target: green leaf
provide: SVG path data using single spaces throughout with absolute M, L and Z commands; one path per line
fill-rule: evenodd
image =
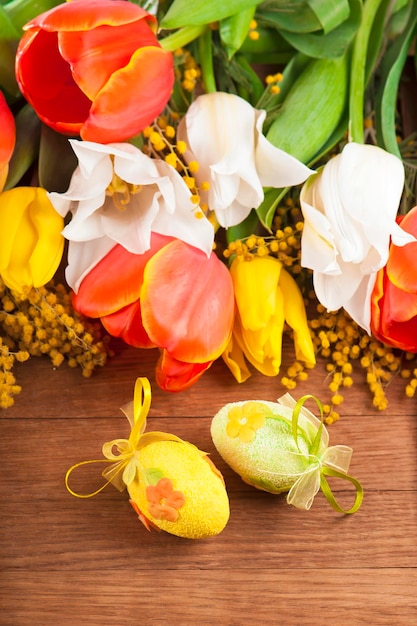
M 39 154 L 38 176 L 40 186 L 50 191 L 61 193 L 65 192 L 68 187 L 73 173 L 78 163 L 76 155 L 72 149 L 67 137 L 44 125 L 42 127 Z
M 266 27 L 258 24 L 257 31 L 259 34 L 259 38 L 254 40 L 247 37 L 244 41 L 240 49 L 241 53 L 245 54 L 250 61 L 255 61 L 261 59 L 261 62 L 269 64 L 274 63 L 274 58 L 278 55 L 282 58 L 294 55 L 294 50 L 275 28 Z
M 346 109 L 343 114 L 338 124 L 332 133 L 321 147 L 319 151 L 315 154 L 307 164 L 309 167 L 313 167 L 317 163 L 321 161 L 338 143 L 342 141 L 345 135 L 348 128 L 349 120 L 348 110 Z
M 221 20 L 219 30 L 220 38 L 229 58 L 233 57 L 236 52 L 240 49 L 243 43 L 247 38 L 251 22 L 254 17 L 256 7 L 254 6 Z
M 254 107 L 264 92 L 264 85 L 263 83 L 246 58 L 246 56 L 238 53 L 235 57 L 236 62 L 241 68 L 250 87 L 246 91 L 246 98 Z M 243 98 L 243 92 L 239 89 L 239 95 Z
M 412 9 L 412 3 L 406 0 L 402 0 L 397 2 L 395 7 L 392 10 L 392 14 L 387 25 L 386 34 L 389 40 L 393 40 L 403 32 L 407 25 Z
M 16 142 L 13 154 L 9 164 L 9 171 L 5 189 L 9 189 L 15 187 L 36 159 L 38 154 L 41 127 L 41 123 L 33 108 L 29 105 L 25 105 L 15 117 L 16 129 Z
M 317 58 L 336 58 L 344 55 L 346 51 L 353 39 L 360 23 L 362 12 L 362 4 L 361 0 L 350 0 L 350 13 L 348 18 L 336 28 L 326 34 L 321 32 L 301 34 L 292 32 L 285 30 L 281 30 L 281 36 L 289 42 L 293 47 L 309 56 Z
M 292 85 L 278 113 L 266 134 L 267 139 L 275 146 L 293 155 L 304 163 L 309 163 L 331 136 L 339 124 L 347 105 L 348 69 L 347 58 L 343 57 L 336 59 L 312 59 L 305 67 L 301 74 Z
M 244 239 L 257 232 L 257 229 L 259 225 L 259 221 L 257 213 L 253 209 L 245 220 L 235 226 L 229 227 L 226 231 L 226 238 L 228 243 L 238 240 Z
M 297 80 L 311 61 L 311 58 L 301 53 L 296 53 L 287 64 L 283 72 L 283 77 L 279 84 L 280 91 L 275 100 L 277 104 L 283 102 L 291 89 L 296 80 Z M 264 135 L 265 133 L 265 124 L 264 126 Z
M 295 33 L 303 34 L 321 30 L 322 26 L 314 11 L 304 2 L 293 2 L 281 3 L 274 0 L 270 0 L 261 4 L 258 8 L 256 14 L 256 18 L 260 24 L 266 24 L 273 26 L 279 30 L 284 30 Z
M 265 228 L 269 231 L 271 231 L 276 209 L 279 203 L 288 191 L 288 188 L 281 189 L 272 188 L 264 190 L 264 199 L 263 201 L 256 211 L 258 219 Z
M 160 23 L 160 27 L 164 29 L 174 29 L 189 25 L 203 25 L 218 21 L 257 5 L 257 0 L 211 0 L 208 2 L 205 0 L 195 0 L 191 6 L 189 0 L 174 0 L 168 11 Z
M 324 33 L 328 33 L 336 28 L 349 18 L 350 12 L 349 0 L 308 0 L 308 4 L 315 14 L 320 23 Z
M 164 475 L 163 471 L 158 468 L 146 468 L 148 469 L 144 469 L 144 474 L 146 482 L 151 485 L 156 485 L 159 481 L 161 479 L 165 476 Z
M 395 120 L 397 98 L 400 79 L 412 40 L 417 30 L 417 0 L 413 0 L 408 23 L 401 36 L 396 39 L 384 56 L 381 65 L 380 88 L 377 94 L 375 110 L 376 116 L 377 138 L 379 145 L 387 150 L 401 158 L 400 151 L 397 142 Z
M 2 39 L 4 40 L 0 40 L 0 88 L 8 93 L 14 99 L 18 98 L 20 94 L 15 75 L 15 55 L 17 46 L 17 42 L 10 40 Z
M 16 28 L 4 7 L 0 6 L 0 39 L 6 40 L 19 39 L 21 35 L 20 31 Z
M 36 3 L 32 0 L 12 0 L 6 4 L 4 8 L 15 27 L 18 31 L 18 37 L 20 37 L 22 33 L 22 27 L 28 22 L 39 15 L 49 10 L 62 3 L 62 0 L 36 0 Z
M 387 23 L 390 17 L 392 1 L 390 0 L 383 0 L 376 13 L 368 39 L 367 48 L 367 52 L 365 74 L 365 85 L 367 84 L 377 65 L 380 54 L 383 52 L 384 42 L 386 37 Z
M 357 31 L 352 50 L 350 78 L 349 99 L 349 125 L 350 137 L 354 142 L 363 143 L 364 139 L 364 104 L 366 81 L 366 64 L 370 38 L 374 22 L 377 17 L 379 9 L 384 0 L 368 0 L 364 5 L 361 22 Z

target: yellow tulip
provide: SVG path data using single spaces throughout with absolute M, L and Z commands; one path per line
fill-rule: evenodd
M 64 220 L 55 210 L 44 189 L 33 187 L 19 187 L 3 192 L 0 196 L 0 275 L 7 286 L 12 289 L 22 292 L 29 288 L 42 286 L 52 278 L 58 267 L 63 253 L 64 239 L 61 233 L 64 226 Z
M 279 373 L 282 357 L 282 338 L 285 322 L 293 329 L 296 358 L 311 365 L 315 363 L 314 349 L 309 329 L 302 295 L 295 281 L 275 257 L 253 257 L 250 261 L 236 256 L 230 269 L 234 287 L 236 306 L 236 314 L 232 339 L 223 355 L 224 360 L 238 381 L 243 382 L 250 374 L 244 364 L 244 356 L 257 369 L 266 376 L 274 376 Z

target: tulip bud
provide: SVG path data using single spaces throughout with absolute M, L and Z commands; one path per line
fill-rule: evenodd
M 61 260 L 64 246 L 64 239 L 61 234 L 64 224 L 63 218 L 56 212 L 47 196 L 47 192 L 43 188 L 27 187 L 19 187 L 5 192 L 0 195 L 0 275 L 7 287 L 19 291 L 23 291 L 28 288 L 41 286 L 50 281 L 57 269 Z

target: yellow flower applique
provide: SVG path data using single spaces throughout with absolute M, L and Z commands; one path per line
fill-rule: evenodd
M 148 510 L 151 515 L 156 519 L 161 520 L 163 519 L 172 522 L 176 522 L 179 516 L 178 510 L 185 504 L 185 497 L 183 493 L 174 489 L 171 480 L 167 478 L 161 478 L 156 485 L 148 485 L 146 489 L 146 496 L 149 503 Z
M 229 411 L 228 416 L 228 422 L 226 426 L 226 432 L 231 438 L 239 437 L 242 442 L 248 443 L 254 439 L 257 430 L 264 425 L 266 416 L 271 413 L 267 406 L 259 402 L 251 401 L 243 404 L 232 407 Z

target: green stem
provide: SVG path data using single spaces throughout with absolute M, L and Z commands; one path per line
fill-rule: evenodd
M 212 43 L 212 31 L 208 28 L 199 39 L 199 58 L 204 88 L 206 93 L 216 92 L 217 88 L 214 73 Z
M 207 25 L 199 25 L 197 26 L 186 26 L 176 31 L 159 41 L 160 45 L 164 50 L 173 52 L 174 51 L 185 46 L 196 39 L 207 30 Z
M 365 78 L 365 72 L 367 52 L 369 39 L 375 17 L 380 5 L 383 0 L 366 0 L 364 4 L 361 23 L 357 32 L 354 43 L 351 64 L 349 109 L 350 121 L 350 137 L 352 141 L 359 143 L 364 143 L 364 106 Z

